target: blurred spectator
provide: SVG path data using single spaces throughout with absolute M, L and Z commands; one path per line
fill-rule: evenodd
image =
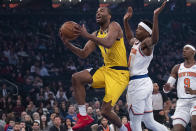
M 96 121 L 97 124 L 98 122 L 102 117 L 100 109 L 96 109 L 95 111 L 96 115 L 95 121 Z
M 90 105 L 87 109 L 87 114 L 93 118 L 95 121 L 96 118 L 92 107 Z
M 100 103 L 97 99 L 97 101 L 95 101 L 94 106 L 95 111 L 96 109 L 100 109 Z
M 65 127 L 63 126 L 61 122 L 61 118 L 59 116 L 55 116 L 57 117 L 54 117 L 54 125 L 48 129 L 50 130 L 48 131 L 65 131 Z
M 155 84 L 154 82 L 153 87 L 152 101 L 153 109 L 154 118 L 157 122 L 161 123 L 165 123 L 166 121 L 165 115 L 164 111 L 167 110 L 164 108 L 167 108 L 168 109 L 170 105 L 170 103 L 169 105 L 170 101 L 167 96 L 166 94 L 161 91 L 159 91 L 159 86 L 156 82 Z
M 67 115 L 67 108 L 65 102 L 62 102 L 60 108 L 60 116 L 61 118 L 65 118 Z
M 21 121 L 20 123 L 20 127 L 21 131 L 28 131 L 28 129 L 26 129 L 26 125 L 24 121 Z
M 59 104 L 60 103 L 64 101 L 68 101 L 68 99 L 66 95 L 66 92 L 63 91 L 63 88 L 59 88 L 58 92 L 57 90 L 56 98 Z
M 5 127 L 6 123 L 6 114 L 2 112 L 0 112 L 0 127 Z
M 7 85 L 5 83 L 0 86 L 3 88 L 0 88 L 0 94 L 1 92 L 0 96 L 5 97 L 7 97 L 9 94 L 9 90 L 7 89 Z
M 98 127 L 97 131 L 110 131 L 110 126 L 109 128 L 108 120 L 106 118 L 102 117 L 100 120 L 100 123 Z
M 40 131 L 40 126 L 39 122 L 35 121 L 34 120 L 32 127 L 32 131 Z
M 67 118 L 71 119 L 72 122 L 76 122 L 77 120 L 76 112 L 75 111 L 75 107 L 72 105 L 70 105 L 68 109 L 68 115 L 64 118 L 68 119 Z
M 33 121 L 30 115 L 26 115 L 25 118 L 25 123 L 26 129 L 27 131 L 31 131 L 32 129 L 32 125 Z
M 49 129 L 46 116 L 44 115 L 41 116 L 40 127 L 41 131 L 48 131 Z
M 56 113 L 52 113 L 50 116 L 50 121 L 48 123 L 49 128 L 50 127 L 54 125 L 54 118 L 56 117 Z
M 16 122 L 14 126 L 13 131 L 21 131 L 20 128 L 20 123 Z
M 65 120 L 65 127 L 67 130 L 68 131 L 74 131 L 72 130 L 73 124 L 71 121 L 72 120 L 68 118 L 66 119 Z
M 15 125 L 15 120 L 11 119 L 10 119 L 7 127 L 5 127 L 5 130 L 8 131 L 13 131 L 13 129 Z
M 34 112 L 32 116 L 34 121 L 37 121 L 40 125 L 40 116 L 38 112 Z
M 22 101 L 18 99 L 17 101 L 16 99 L 16 105 L 13 109 L 14 112 L 17 119 L 19 120 L 19 118 L 21 115 L 21 114 L 25 109 L 26 108 L 22 106 L 21 102 Z

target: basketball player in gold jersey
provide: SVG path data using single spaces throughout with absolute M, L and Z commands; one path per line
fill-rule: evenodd
M 116 22 L 110 22 L 111 16 L 110 10 L 106 7 L 101 7 L 97 10 L 96 17 L 96 21 L 101 26 L 99 30 L 91 34 L 89 34 L 84 26 L 75 28 L 74 31 L 80 35 L 88 39 L 88 41 L 83 49 L 78 48 L 73 45 L 67 40 L 65 38 L 61 37 L 63 41 L 67 48 L 71 50 L 73 53 L 82 58 L 86 58 L 95 50 L 97 45 L 100 48 L 102 56 L 104 60 L 104 65 L 98 69 L 89 69 L 78 72 L 72 75 L 72 85 L 74 89 L 75 93 L 75 97 L 78 103 L 79 110 L 79 114 L 77 115 L 78 119 L 77 123 L 73 128 L 74 130 L 82 128 L 91 123 L 94 120 L 89 116 L 88 116 L 86 112 L 85 101 L 85 97 L 86 95 L 84 85 L 91 83 L 93 88 L 105 88 L 105 94 L 102 105 L 101 110 L 102 115 L 115 125 L 120 128 L 120 131 L 126 131 L 127 129 L 121 122 L 119 118 L 115 113 L 111 111 L 113 107 L 125 89 L 128 84 L 129 80 L 129 74 L 127 62 L 126 51 L 123 38 L 123 32 L 120 25 Z

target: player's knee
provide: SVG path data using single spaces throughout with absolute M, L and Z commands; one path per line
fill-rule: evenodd
M 150 129 L 152 129 L 153 123 L 154 122 L 150 120 L 148 121 L 144 121 L 145 126 Z
M 80 75 L 78 73 L 74 73 L 72 76 L 72 83 L 78 83 L 80 80 Z
M 101 115 L 105 117 L 107 113 L 107 111 L 103 109 L 101 111 Z
M 101 115 L 104 117 L 108 117 L 106 116 L 110 113 L 109 112 L 106 108 L 102 108 L 104 109 L 101 109 Z

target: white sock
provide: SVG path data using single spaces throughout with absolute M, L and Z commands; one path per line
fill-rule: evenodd
M 86 106 L 84 105 L 78 105 L 80 115 L 85 116 L 87 115 L 86 110 Z
M 125 127 L 123 123 L 120 129 L 120 131 L 128 131 L 126 127 Z

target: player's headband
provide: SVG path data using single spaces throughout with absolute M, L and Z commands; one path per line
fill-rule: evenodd
M 138 25 L 142 27 L 151 35 L 152 35 L 152 29 L 147 25 L 143 22 L 140 22 Z
M 195 47 L 189 44 L 188 44 L 184 46 L 184 48 L 187 47 L 191 48 L 193 51 L 196 51 Z

